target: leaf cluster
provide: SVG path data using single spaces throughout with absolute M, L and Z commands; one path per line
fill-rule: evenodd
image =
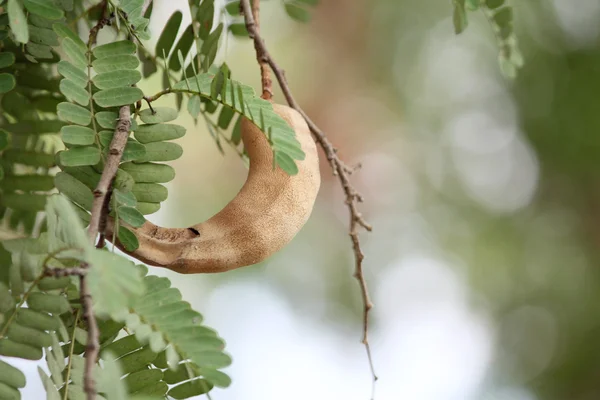
M 453 16 L 455 31 L 458 34 L 462 33 L 466 28 L 468 24 L 468 18 L 467 11 L 474 11 L 481 10 L 489 21 L 495 35 L 498 46 L 500 50 L 499 57 L 499 63 L 503 74 L 509 78 L 515 78 L 518 70 L 524 65 L 523 57 L 518 47 L 518 42 L 514 30 L 514 16 L 513 8 L 507 4 L 507 0 L 453 0 L 454 9 Z

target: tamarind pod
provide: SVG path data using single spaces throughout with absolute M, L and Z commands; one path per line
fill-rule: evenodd
M 146 264 L 167 268 L 180 273 L 207 273 L 222 272 L 263 261 L 291 241 L 310 216 L 320 185 L 320 179 L 317 149 L 306 122 L 298 112 L 286 106 L 273 104 L 274 111 L 287 121 L 294 130 L 306 156 L 304 160 L 297 162 L 298 170 L 297 175 L 289 175 L 280 168 L 273 168 L 273 152 L 265 135 L 256 125 L 244 118 L 241 124 L 242 139 L 250 161 L 247 180 L 237 195 L 218 213 L 206 221 L 187 228 L 164 228 L 147 221 L 142 227 L 132 229 L 139 241 L 139 248 L 132 252 L 126 252 Z M 107 238 L 112 238 L 113 221 L 109 219 Z M 120 244 L 115 244 L 125 251 Z

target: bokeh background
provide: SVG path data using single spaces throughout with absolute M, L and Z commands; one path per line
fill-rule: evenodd
M 469 29 L 458 37 L 454 35 L 450 0 L 321 0 L 309 25 L 298 24 L 285 15 L 282 1 L 262 0 L 262 32 L 273 55 L 283 68 L 301 105 L 328 134 L 348 163 L 362 163 L 363 167 L 352 179 L 364 196 L 363 213 L 374 226 L 374 233 L 361 235 L 366 256 L 364 267 L 374 303 L 370 332 L 377 375 L 376 399 L 431 400 L 600 400 L 600 99 L 600 2 L 596 0 L 546 0 L 508 1 L 515 9 L 515 25 L 526 64 L 514 82 L 501 77 L 493 33 L 483 15 L 471 14 Z M 218 275 L 183 276 L 157 269 L 152 272 L 170 277 L 196 309 L 226 338 L 233 359 L 231 388 L 213 391 L 213 400 L 370 399 L 371 381 L 361 337 L 361 300 L 353 272 L 353 257 L 347 233 L 347 213 L 339 185 L 322 157 L 322 187 L 311 220 L 289 246 L 263 264 Z M 189 129 L 182 141 L 184 156 L 174 164 L 178 176 L 169 186 L 170 198 L 150 220 L 166 226 L 185 226 L 212 216 L 237 193 L 245 178 L 245 166 L 230 148 L 222 157 L 201 121 L 197 127 L 184 112 L 179 121 Z M 259 75 L 251 42 L 229 37 L 218 57 L 232 68 L 234 78 L 259 88 Z M 186 0 L 156 1 L 151 24 L 156 33 L 175 9 L 184 11 L 184 27 L 189 18 Z M 24 398 L 42 398 L 34 365 L 22 363 L 32 376 Z M 150 94 L 162 87 L 157 76 L 141 86 Z M 275 100 L 284 101 L 279 91 Z

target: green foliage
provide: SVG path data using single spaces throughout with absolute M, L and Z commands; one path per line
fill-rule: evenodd
M 83 398 L 84 354 L 89 323 L 83 318 L 79 276 L 54 277 L 49 271 L 77 268 L 85 272 L 100 333 L 101 361 L 93 372 L 101 398 L 111 400 L 153 398 L 188 398 L 230 385 L 230 378 L 221 371 L 232 363 L 222 338 L 214 330 L 202 324 L 202 315 L 192 309 L 167 279 L 153 276 L 121 255 L 89 244 L 85 228 L 89 223 L 96 188 L 108 158 L 121 106 L 131 107 L 129 135 L 113 185 L 108 207 L 120 243 L 133 252 L 140 244 L 131 229 L 144 225 L 146 215 L 158 211 L 169 194 L 165 184 L 176 176 L 169 162 L 182 157 L 183 149 L 176 141 L 187 132 L 176 122 L 185 100 L 187 112 L 197 121 L 203 119 L 219 150 L 227 143 L 242 157 L 240 119 L 247 118 L 264 132 L 273 149 L 275 164 L 291 175 L 297 172 L 296 162 L 306 157 L 291 127 L 274 111 L 271 103 L 259 98 L 251 87 L 232 79 L 229 66 L 218 61 L 224 34 L 248 37 L 238 1 L 228 1 L 221 10 L 215 0 L 189 1 L 191 24 L 182 27 L 183 13 L 176 11 L 159 33 L 155 48 L 147 49 L 142 41 L 150 39 L 148 26 L 151 9 L 144 10 L 142 0 L 108 1 L 86 9 L 80 0 L 6 0 L 0 8 L 0 220 L 6 227 L 23 238 L 3 241 L 0 257 L 0 355 L 35 360 L 45 357 L 48 372 L 38 370 L 49 399 Z M 455 0 L 456 32 L 462 32 L 467 25 L 467 11 L 483 10 L 491 22 L 501 48 L 502 69 L 510 76 L 522 64 L 513 34 L 512 9 L 501 0 Z M 19 390 L 26 385 L 25 376 L 9 362 L 0 361 L 0 398 L 20 398 Z M 284 0 L 281 4 L 289 17 L 298 22 L 308 22 L 317 0 Z M 156 97 L 144 92 L 137 85 L 160 70 L 164 89 Z M 168 93 L 176 98 L 176 108 L 154 107 L 152 100 Z M 109 42 L 96 44 L 99 29 L 112 30 Z M 77 30 L 79 17 L 89 23 L 90 33 Z M 149 105 L 142 110 L 142 99 Z
M 223 351 L 225 343 L 214 330 L 202 325 L 203 316 L 190 308 L 189 303 L 183 301 L 179 290 L 171 287 L 168 279 L 148 275 L 144 280 L 146 291 L 144 296 L 138 298 L 135 304 L 126 312 L 113 316 L 116 320 L 124 322 L 139 343 L 136 348 L 147 348 L 160 355 L 149 361 L 157 368 L 163 368 L 169 384 L 175 384 L 191 378 L 196 379 L 200 377 L 212 386 L 227 387 L 230 383 L 230 378 L 219 370 L 230 365 L 232 359 Z M 120 339 L 130 341 L 134 339 Z M 181 390 L 176 388 L 175 393 Z
M 265 133 L 272 146 L 277 164 L 289 174 L 295 174 L 297 170 L 294 160 L 303 160 L 305 156 L 296 137 L 294 132 L 285 121 L 277 114 L 273 110 L 272 104 L 268 101 L 264 100 L 257 96 L 252 88 L 239 82 L 225 78 L 217 85 L 218 73 L 215 77 L 211 74 L 199 74 L 174 85 L 172 90 L 198 95 L 223 105 L 219 119 L 219 128 L 227 128 L 232 119 L 232 114 L 226 114 L 233 111 L 250 120 Z
M 4 248 L 12 254 L 11 281 L 0 285 L 0 355 L 35 360 L 41 359 L 45 353 L 50 376 L 40 369 L 40 375 L 49 398 L 61 398 L 66 390 L 73 399 L 82 394 L 84 363 L 81 355 L 85 349 L 87 324 L 81 320 L 81 309 L 76 278 L 42 278 L 46 267 L 65 268 L 83 262 L 90 266 L 87 277 L 100 330 L 101 357 L 106 361 L 94 373 L 104 399 L 126 399 L 141 395 L 162 396 L 172 392 L 175 398 L 184 398 L 210 390 L 214 386 L 227 387 L 231 380 L 218 369 L 228 366 L 232 360 L 223 352 L 224 342 L 215 331 L 201 324 L 202 316 L 190 308 L 189 303 L 182 301 L 181 292 L 171 287 L 168 279 L 145 275 L 147 271 L 118 255 L 103 249 L 96 249 L 88 242 L 76 210 L 63 195 L 53 195 L 48 200 L 46 210 L 48 231 L 36 239 L 31 238 L 3 241 Z M 24 375 L 8 363 L 1 362 L 0 392 L 18 396 L 18 389 L 24 387 Z M 169 369 L 175 371 L 184 367 L 188 375 L 174 375 L 170 371 L 168 382 L 162 378 Z M 135 209 L 131 208 L 125 213 L 132 224 L 140 218 Z M 168 359 L 167 365 L 158 360 Z
M 517 74 L 518 69 L 522 67 L 524 62 L 523 57 L 519 49 L 517 39 L 514 32 L 514 27 L 513 8 L 507 4 L 507 0 L 453 0 L 454 9 L 453 12 L 453 21 L 456 34 L 460 34 L 465 30 L 468 24 L 468 18 L 467 11 L 474 11 L 481 10 L 488 20 L 494 32 L 498 46 L 500 50 L 499 57 L 499 63 L 503 74 L 509 78 L 515 78 Z

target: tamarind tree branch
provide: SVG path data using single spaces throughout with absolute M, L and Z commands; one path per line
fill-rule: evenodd
M 372 356 L 368 339 L 369 312 L 373 306 L 369 296 L 368 287 L 364 276 L 362 263 L 364 258 L 359 239 L 358 229 L 362 227 L 368 231 L 372 230 L 371 225 L 367 223 L 358 210 L 357 203 L 362 202 L 363 198 L 350 182 L 349 177 L 354 170 L 345 164 L 337 155 L 337 150 L 329 140 L 326 135 L 308 116 L 302 109 L 294 98 L 286 78 L 284 70 L 280 68 L 271 56 L 259 31 L 258 10 L 259 0 L 253 0 L 252 8 L 249 0 L 239 0 L 245 20 L 246 27 L 250 37 L 253 41 L 262 76 L 263 64 L 268 64 L 273 72 L 289 106 L 299 112 L 305 120 L 316 141 L 323 149 L 334 174 L 339 180 L 346 197 L 345 202 L 348 208 L 350 217 L 349 230 L 349 235 L 351 239 L 355 258 L 355 269 L 354 276 L 359 283 L 363 301 L 363 334 L 362 341 L 366 349 L 373 381 L 373 389 L 377 378 L 374 368 Z
M 266 100 L 271 100 L 273 96 L 272 87 L 272 81 L 270 75 L 269 67 L 266 59 L 262 55 L 261 48 L 257 46 L 255 41 L 254 44 L 258 65 L 259 64 L 261 75 L 261 81 L 262 93 L 261 97 Z M 260 0 L 252 0 L 252 12 L 254 23 L 254 29 L 257 35 L 260 31 Z
M 112 183 L 116 175 L 129 134 L 130 126 L 130 106 L 122 106 L 119 111 L 119 117 L 113 138 L 110 144 L 108 154 L 101 177 L 93 193 L 94 197 L 91 210 L 91 217 L 88 229 L 88 237 L 93 245 L 99 232 L 101 237 L 98 246 L 103 246 L 103 236 L 106 225 L 106 220 L 109 210 L 108 204 L 110 196 Z M 86 274 L 80 275 L 80 294 L 83 307 L 83 315 L 88 325 L 88 332 L 85 356 L 84 389 L 88 400 L 94 400 L 96 396 L 95 383 L 93 376 L 93 370 L 99 351 L 99 332 L 92 308 L 92 300 L 87 283 Z M 85 269 L 95 266 L 81 265 Z

